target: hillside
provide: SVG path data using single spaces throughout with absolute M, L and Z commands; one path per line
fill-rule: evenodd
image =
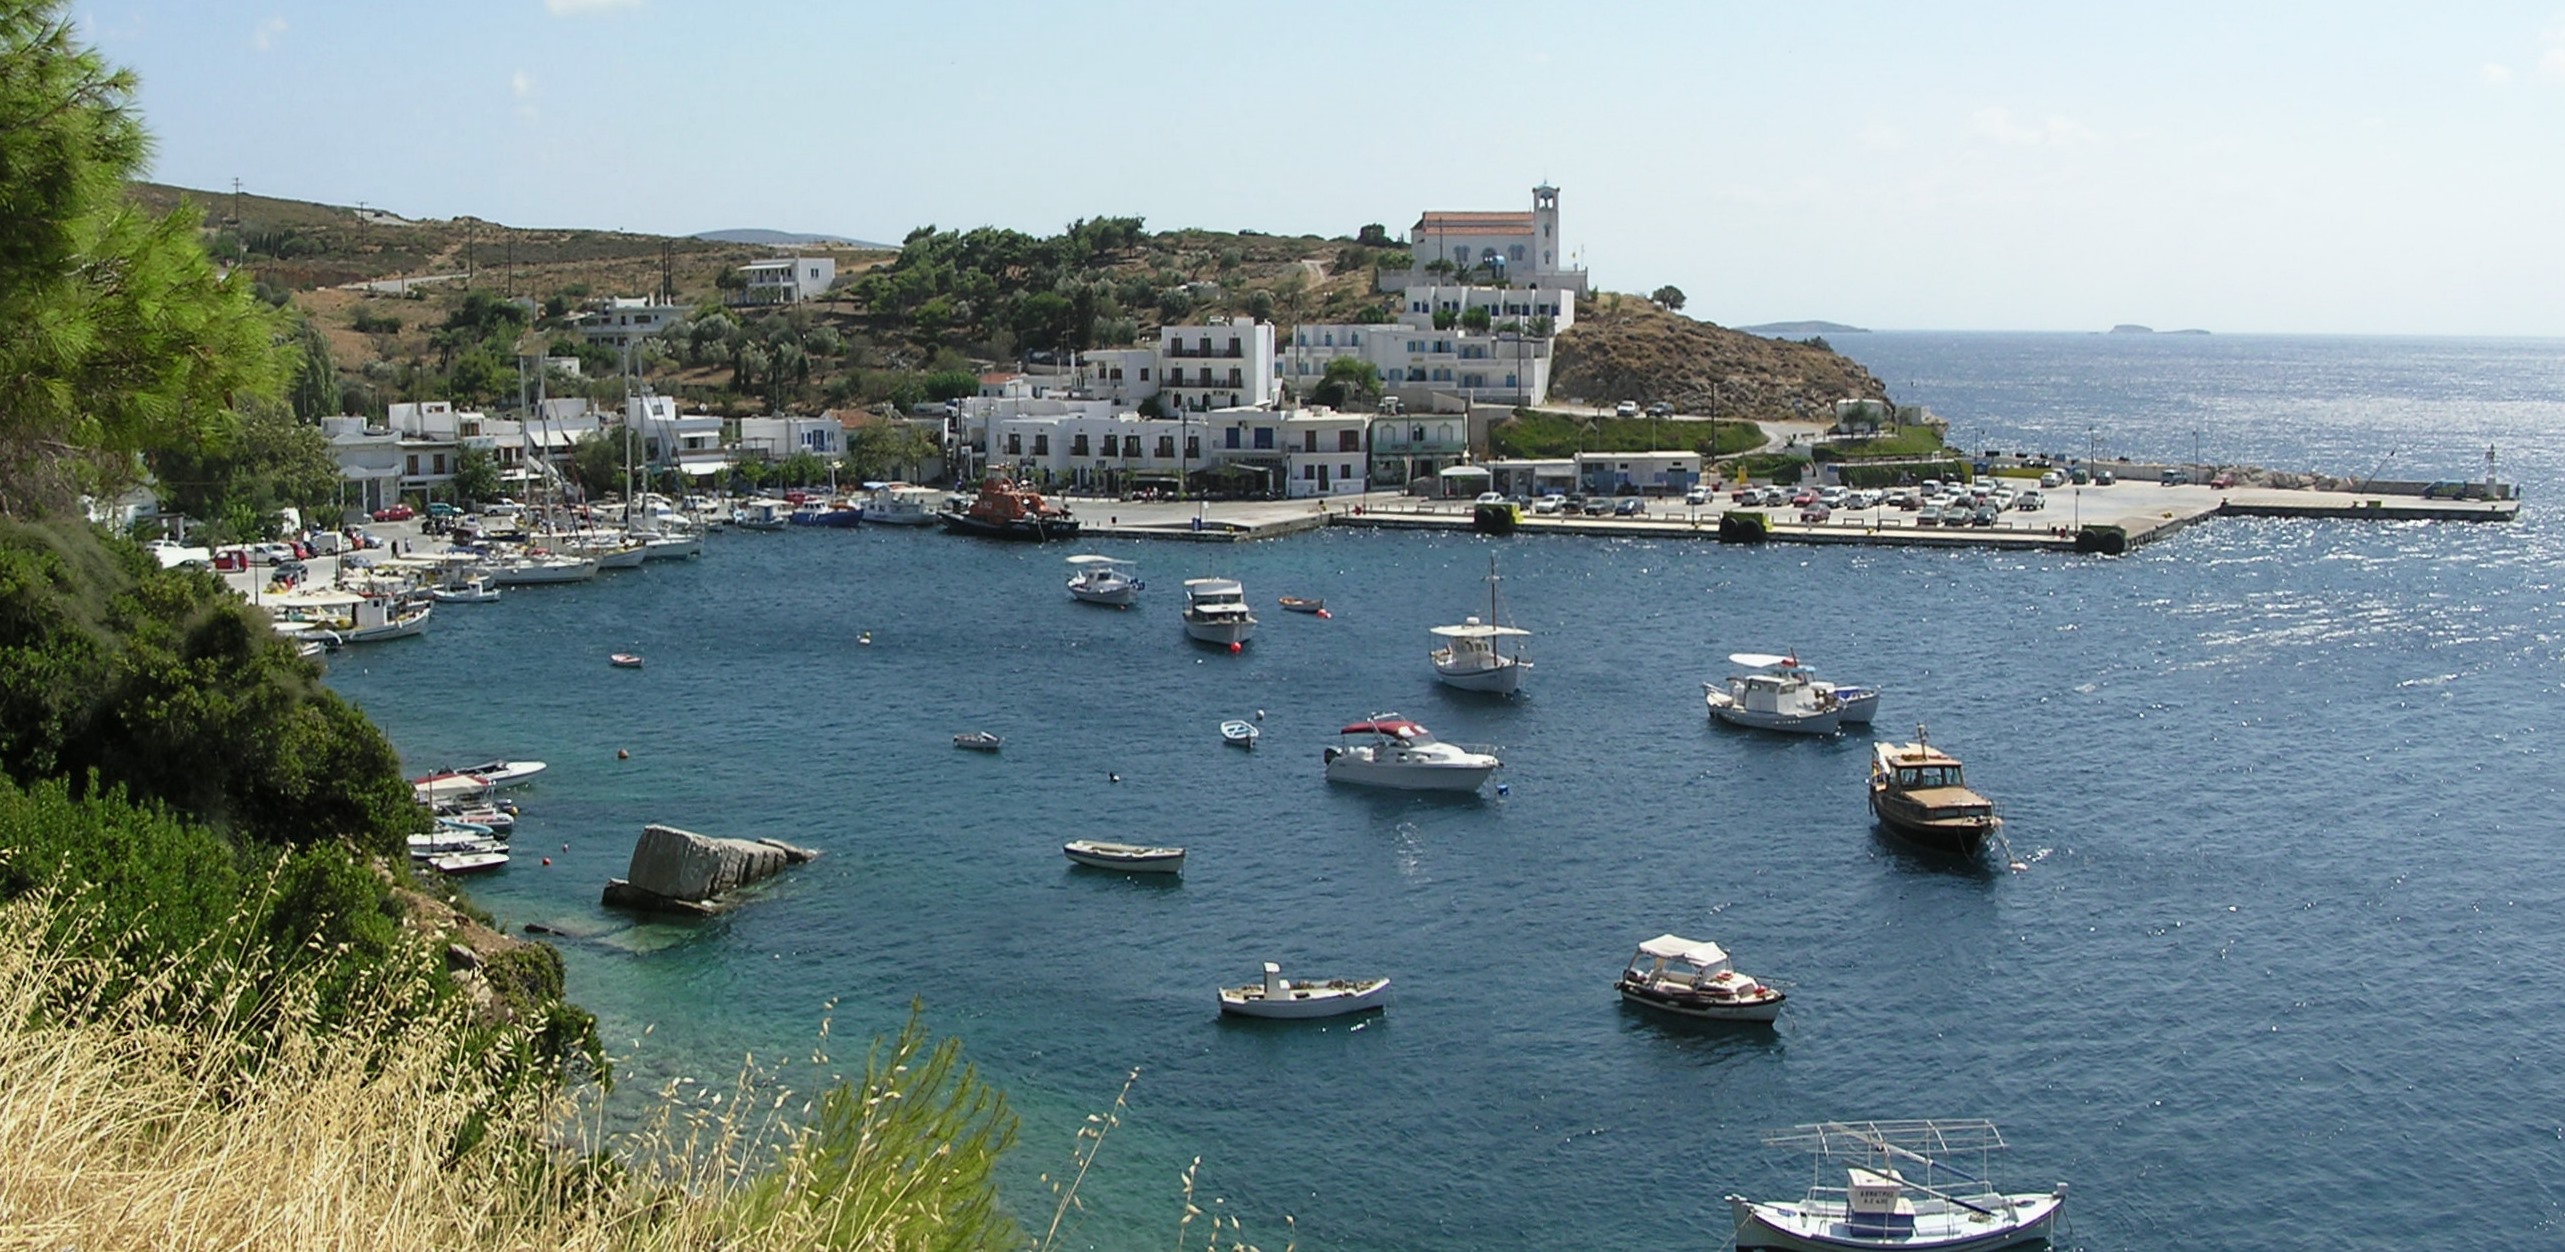
M 1840 398 L 1887 398 L 1885 386 L 1864 367 L 1818 343 L 1770 339 L 1683 317 L 1636 297 L 1605 294 L 1581 304 L 1575 326 L 1560 335 L 1552 380 L 1553 398 L 1596 404 L 1666 401 L 1684 413 L 1755 418 L 1814 416 Z

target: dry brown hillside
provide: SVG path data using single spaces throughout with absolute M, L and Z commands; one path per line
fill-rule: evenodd
M 1756 418 L 1814 417 L 1839 398 L 1886 398 L 1886 387 L 1862 365 L 1818 345 L 1759 337 L 1668 312 L 1640 297 L 1606 293 L 1579 304 L 1576 325 L 1559 336 L 1550 394 L 1561 401 L 1608 404 L 1627 399 L 1646 404 L 1664 400 L 1683 413 Z

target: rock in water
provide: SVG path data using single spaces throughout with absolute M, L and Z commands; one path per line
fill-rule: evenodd
M 728 893 L 815 858 L 819 853 L 775 840 L 717 838 L 662 825 L 647 826 L 634 849 L 627 878 L 608 881 L 602 901 L 609 906 L 710 915 L 729 906 Z

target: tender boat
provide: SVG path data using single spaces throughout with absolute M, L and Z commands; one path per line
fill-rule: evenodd
M 440 603 L 479 603 L 494 602 L 501 598 L 501 591 L 485 576 L 474 576 L 459 583 L 432 588 L 428 594 L 433 601 Z
M 1195 578 L 1184 583 L 1188 601 L 1181 613 L 1186 634 L 1197 641 L 1222 645 L 1241 645 L 1251 637 L 1258 622 L 1246 602 L 1241 584 L 1236 580 L 1220 578 Z
M 1422 725 L 1391 712 L 1342 727 L 1341 736 L 1366 736 L 1368 741 L 1324 749 L 1323 758 L 1327 781 L 1406 790 L 1475 792 L 1502 763 L 1498 757 L 1436 740 Z
M 1181 873 L 1186 850 L 1178 846 L 1151 846 L 1102 841 L 1078 840 L 1063 844 L 1064 855 L 1073 862 L 1095 868 L 1145 873 Z
M 500 807 L 496 804 L 450 801 L 436 806 L 435 813 L 440 817 L 487 828 L 493 838 L 503 841 L 512 833 L 516 820 L 514 806 Z
M 976 497 L 966 506 L 939 514 L 947 532 L 984 537 L 1031 541 L 1075 538 L 1081 524 L 1064 508 L 1047 501 L 1041 494 L 994 473 L 983 481 Z
M 1233 719 L 1220 723 L 1219 730 L 1224 742 L 1230 747 L 1253 748 L 1260 737 L 1260 728 L 1247 720 Z
M 1324 598 L 1308 598 L 1284 596 L 1279 598 L 1278 605 L 1286 611 L 1308 614 L 1320 614 L 1325 612 Z
M 1004 741 L 1001 736 L 986 731 L 974 731 L 953 735 L 953 742 L 955 747 L 969 750 L 994 753 L 1000 750 Z
M 548 768 L 547 762 L 530 760 L 517 761 L 496 760 L 463 768 L 452 772 L 481 778 L 493 789 L 513 787 L 530 781 Z
M 790 506 L 782 501 L 759 499 L 746 502 L 733 512 L 732 521 L 745 530 L 764 532 L 776 532 L 784 530 L 790 523 Z
M 869 523 L 902 526 L 925 526 L 937 522 L 936 502 L 940 493 L 935 488 L 915 486 L 904 482 L 869 483 L 863 484 L 868 493 L 864 505 L 865 520 Z
M 1642 943 L 1616 982 L 1618 992 L 1631 1003 L 1687 1017 L 1721 1021 L 1774 1022 L 1787 996 L 1784 992 L 1734 970 L 1725 951 L 1715 943 L 1664 934 Z
M 1457 689 L 1512 695 L 1533 665 L 1519 642 L 1531 632 L 1502 624 L 1497 588 L 1499 579 L 1491 556 L 1488 582 L 1490 603 L 1487 619 L 1469 615 L 1461 625 L 1432 627 L 1430 633 L 1447 641 L 1429 655 L 1438 680 Z M 1516 641 L 1508 651 L 1506 640 Z
M 1066 559 L 1076 572 L 1066 583 L 1069 594 L 1079 601 L 1127 608 L 1136 603 L 1138 594 L 1146 587 L 1142 581 L 1131 577 L 1128 572 L 1132 562 L 1098 554 L 1079 554 Z
M 1765 1145 L 1810 1153 L 1817 1174 L 1804 1197 L 1796 1202 L 1760 1202 L 1730 1194 L 1736 1249 L 1811 1252 L 1882 1249 L 1981 1252 L 2049 1241 L 2068 1191 L 2062 1182 L 2048 1193 L 2001 1193 L 1988 1179 L 1987 1159 L 2006 1146 L 1993 1123 L 1980 1120 L 1909 1120 L 1816 1123 L 1765 1136 Z M 1843 1185 L 1824 1185 L 1829 1177 L 1841 1177 Z
M 1320 1018 L 1355 1013 L 1380 1007 L 1386 1003 L 1389 981 L 1386 977 L 1296 982 L 1282 977 L 1277 963 L 1264 962 L 1262 983 L 1218 989 L 1219 1006 L 1224 1013 L 1263 1018 L 1290 1019 Z
M 1705 698 L 1710 714 L 1732 724 L 1789 733 L 1834 734 L 1844 725 L 1869 723 L 1877 700 L 1877 691 L 1819 681 L 1791 655 L 1740 653 L 1729 656 L 1732 663 L 1753 668 L 1759 672 L 1730 676 L 1724 685 L 1705 683 Z
M 449 853 L 504 850 L 505 840 L 497 836 L 493 827 L 455 818 L 439 817 L 433 830 L 407 836 L 407 849 L 412 858 L 423 860 L 431 856 Z
M 615 667 L 639 669 L 644 667 L 644 658 L 638 654 L 624 653 L 614 653 L 609 656 L 610 665 Z
M 1930 848 L 1972 855 L 1980 851 L 1986 839 L 2002 825 L 1989 800 L 1966 786 L 1961 762 L 1929 744 L 1924 728 L 1918 725 L 1916 741 L 1908 744 L 1876 743 L 1868 784 L 1869 804 L 1880 824 L 1892 833 Z

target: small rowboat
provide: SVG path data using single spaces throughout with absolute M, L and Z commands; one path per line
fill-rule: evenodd
M 1380 1007 L 1386 1003 L 1389 979 L 1385 977 L 1315 981 L 1293 981 L 1282 977 L 1278 965 L 1269 961 L 1263 964 L 1264 982 L 1218 989 L 1221 1010 L 1225 1013 L 1263 1018 L 1302 1019 L 1344 1015 Z
M 613 667 L 640 669 L 644 663 L 643 659 L 639 654 L 621 653 L 610 654 L 610 663 Z
M 1181 873 L 1186 849 L 1173 846 L 1148 846 L 1100 841 L 1081 840 L 1064 843 L 1063 854 L 1075 863 L 1096 868 L 1148 873 Z
M 1253 748 L 1260 736 L 1260 729 L 1249 721 L 1232 719 L 1222 722 L 1218 728 L 1225 743 L 1232 747 Z
M 1325 610 L 1324 598 L 1306 598 L 1285 596 L 1279 599 L 1279 606 L 1286 611 L 1310 614 L 1322 614 Z
M 958 748 L 991 753 L 999 751 L 1003 743 L 1002 737 L 985 731 L 974 731 L 957 734 L 953 737 L 954 746 Z

